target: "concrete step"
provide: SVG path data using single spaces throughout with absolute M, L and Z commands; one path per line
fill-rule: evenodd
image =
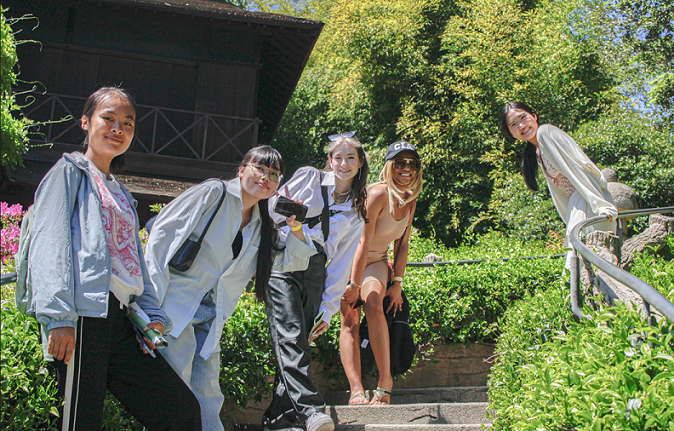
M 332 417 L 336 424 L 344 425 L 367 424 L 402 424 L 409 425 L 432 424 L 473 424 L 492 423 L 486 418 L 487 402 L 468 402 L 466 403 L 428 403 L 397 405 L 374 406 L 366 405 L 346 405 L 328 406 L 326 413 Z
M 487 386 L 472 386 L 470 387 L 452 387 L 430 388 L 404 389 L 394 389 L 392 393 L 391 403 L 395 405 L 404 404 L 441 403 L 488 402 L 487 390 Z M 325 398 L 327 405 L 346 405 L 351 395 L 349 391 L 331 391 L 326 393 Z M 374 391 L 366 390 L 366 396 L 371 399 Z
M 347 425 L 343 424 L 335 426 L 335 431 L 479 431 L 492 428 L 492 424 L 485 424 L 484 427 L 480 424 L 406 424 L 402 425 L 398 424 L 355 424 Z

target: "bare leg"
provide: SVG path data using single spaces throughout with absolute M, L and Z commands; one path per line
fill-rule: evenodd
M 380 281 L 369 281 L 363 285 L 362 290 L 364 301 L 363 309 L 367 318 L 371 345 L 379 373 L 379 379 L 378 386 L 389 391 L 393 389 L 393 379 L 391 374 L 390 359 L 390 347 L 388 327 L 383 308 L 383 299 L 386 292 L 386 288 Z M 387 395 L 380 398 L 376 397 L 372 399 L 372 404 L 386 404 L 390 403 L 390 397 Z
M 347 302 L 342 301 L 340 305 L 341 328 L 340 335 L 340 356 L 348 381 L 349 379 L 351 398 L 359 394 L 363 394 L 362 399 L 352 399 L 355 404 L 366 404 L 367 400 L 364 396 L 364 388 L 362 384 L 359 331 L 360 325 L 360 308 L 353 310 Z

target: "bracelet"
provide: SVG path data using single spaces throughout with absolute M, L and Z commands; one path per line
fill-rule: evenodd
M 393 280 L 394 284 L 396 282 L 400 284 L 401 288 L 403 285 L 403 278 L 398 276 L 399 277 L 394 277 Z
M 298 231 L 302 229 L 302 227 L 301 223 L 297 225 L 298 226 L 292 227 L 289 229 L 293 232 L 294 232 Z
M 359 289 L 361 288 L 361 285 L 359 285 L 354 282 L 350 282 L 346 285 L 350 285 L 354 286 Z

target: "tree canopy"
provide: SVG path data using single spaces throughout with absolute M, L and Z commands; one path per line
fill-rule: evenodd
M 459 243 L 467 229 L 484 230 L 510 224 L 498 212 L 496 188 L 512 186 L 512 173 L 517 172 L 521 144 L 506 140 L 498 134 L 498 116 L 504 102 L 522 100 L 535 107 L 542 119 L 572 133 L 582 125 L 594 121 L 611 122 L 606 116 L 619 115 L 633 107 L 628 89 L 639 87 L 633 64 L 627 64 L 628 53 L 639 53 L 638 65 L 658 65 L 660 72 L 650 94 L 661 111 L 668 109 L 668 41 L 653 39 L 649 34 L 668 32 L 668 22 L 657 13 L 671 11 L 671 6 L 648 1 L 651 13 L 645 15 L 634 0 L 603 2 L 592 0 L 551 1 L 547 0 L 367 0 L 340 2 L 309 0 L 293 2 L 296 12 L 321 10 L 321 16 L 307 15 L 327 22 L 273 143 L 287 156 L 291 169 L 306 164 L 324 164 L 326 135 L 354 129 L 370 153 L 378 157 L 388 144 L 402 138 L 418 145 L 425 167 L 425 188 L 419 202 L 415 224 L 426 236 L 436 236 L 449 245 Z M 646 30 L 635 32 L 630 25 L 619 23 L 606 30 L 605 23 L 618 14 L 631 18 Z M 641 112 L 645 122 L 658 121 Z M 665 135 L 672 133 L 656 124 Z

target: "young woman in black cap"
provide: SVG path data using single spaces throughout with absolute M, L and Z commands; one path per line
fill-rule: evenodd
M 365 225 L 354 259 L 351 272 L 351 280 L 341 300 L 340 311 L 342 322 L 340 337 L 341 358 L 350 386 L 351 393 L 350 404 L 368 404 L 381 405 L 390 404 L 390 396 L 393 385 L 388 328 L 384 313 L 392 309 L 394 313 L 401 310 L 403 279 L 407 258 L 411 226 L 416 206 L 416 200 L 422 189 L 422 166 L 416 148 L 408 142 L 400 141 L 390 144 L 385 157 L 386 163 L 377 182 L 369 188 L 366 207 L 369 220 Z M 352 309 L 359 298 L 363 300 L 363 307 L 367 318 L 371 345 L 379 373 L 378 386 L 371 401 L 366 398 L 361 378 L 359 329 L 360 325 L 360 308 Z M 394 241 L 393 284 L 387 289 L 389 268 L 388 263 L 388 247 Z M 386 311 L 383 307 L 383 299 L 390 296 L 390 303 Z

